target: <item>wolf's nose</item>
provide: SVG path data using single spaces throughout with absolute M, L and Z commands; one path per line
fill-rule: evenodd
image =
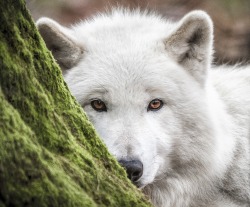
M 142 176 L 143 172 L 143 165 L 141 161 L 137 160 L 129 160 L 131 161 L 123 160 L 119 160 L 119 163 L 125 168 L 129 179 L 133 182 L 134 182 L 138 181 L 141 176 Z

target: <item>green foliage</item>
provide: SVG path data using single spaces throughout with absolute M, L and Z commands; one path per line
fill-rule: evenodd
M 98 137 L 82 109 L 72 96 L 63 80 L 61 72 L 39 35 L 25 7 L 24 1 L 8 0 L 0 0 L 0 187 L 0 207 L 9 206 L 85 206 L 119 206 L 123 207 L 130 206 L 150 206 L 149 202 L 142 195 L 127 179 L 124 171 L 110 155 L 102 142 Z

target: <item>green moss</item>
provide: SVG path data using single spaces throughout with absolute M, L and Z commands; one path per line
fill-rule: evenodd
M 0 187 L 0 207 L 9 206 L 114 206 L 151 206 L 144 197 L 127 179 L 124 171 L 111 156 L 104 145 L 98 137 L 82 109 L 70 93 L 64 81 L 60 70 L 39 35 L 25 7 L 24 1 L 9 0 L 9 1 L 0 0 Z

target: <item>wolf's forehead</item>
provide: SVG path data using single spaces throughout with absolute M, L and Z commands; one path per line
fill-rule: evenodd
M 87 57 L 81 61 L 80 65 L 70 71 L 65 77 L 65 79 L 72 93 L 80 103 L 84 104 L 86 101 L 97 98 L 117 105 L 124 104 L 142 104 L 143 101 L 149 101 L 155 98 L 162 98 L 168 96 L 168 95 L 178 91 L 178 88 L 175 80 L 178 69 L 175 64 L 169 64 L 172 62 L 160 58 L 152 60 L 148 58 L 130 56 L 132 57 L 123 60 L 115 61 L 111 58 L 110 60 L 97 58 L 93 62 L 93 56 Z M 163 60 L 166 64 L 163 64 Z
M 86 55 L 78 67 L 72 70 L 66 79 L 72 83 L 70 84 L 78 84 L 86 85 L 83 90 L 94 90 L 100 88 L 104 88 L 110 91 L 129 91 L 133 92 L 140 91 L 153 91 L 153 86 L 161 87 L 161 85 L 169 85 L 174 79 L 173 74 L 177 73 L 178 68 L 175 62 L 171 61 L 166 54 L 159 51 L 158 52 L 151 50 L 144 50 L 143 48 L 129 51 L 126 49 L 112 53 L 108 52 L 102 54 L 99 52 Z
M 160 73 L 154 70 L 148 71 L 144 68 L 138 68 L 138 70 L 128 69 L 125 68 L 121 69 L 117 68 L 100 68 L 100 69 L 87 74 L 82 75 L 78 74 L 78 75 L 73 81 L 78 91 L 79 89 L 81 93 L 84 93 L 89 96 L 94 95 L 106 96 L 108 98 L 119 98 L 133 99 L 144 94 L 146 96 L 150 95 L 161 96 L 168 90 L 172 90 L 175 85 L 174 80 L 171 79 L 171 77 L 168 77 L 167 73 Z M 94 96 L 90 98 L 95 98 Z

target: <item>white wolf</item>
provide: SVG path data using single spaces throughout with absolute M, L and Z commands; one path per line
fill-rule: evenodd
M 48 47 L 61 67 L 66 81 L 72 93 L 82 106 L 110 151 L 126 169 L 128 176 L 151 200 L 156 207 L 166 207 L 170 206 L 183 207 L 187 206 L 198 207 L 207 206 L 220 207 L 250 206 L 250 151 L 249 147 L 250 127 L 250 67 L 232 68 L 222 67 L 211 69 L 213 33 L 213 27 L 210 17 L 203 11 L 194 11 L 188 14 L 178 22 L 171 22 L 153 13 L 116 9 L 109 13 L 98 15 L 92 19 L 80 23 L 70 28 L 65 28 L 49 18 L 41 18 L 36 24 Z

